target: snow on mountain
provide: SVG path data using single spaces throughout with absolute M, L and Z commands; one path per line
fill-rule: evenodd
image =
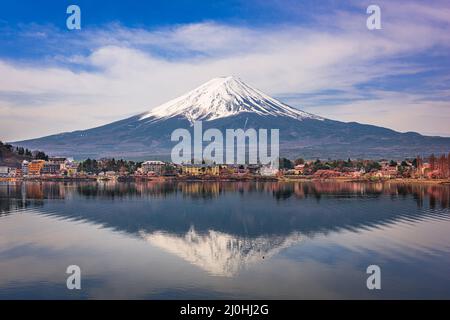
M 177 255 L 190 263 L 216 276 L 221 276 L 230 277 L 235 275 L 249 267 L 275 255 L 282 250 L 300 242 L 304 240 L 303 236 L 297 232 L 287 235 L 268 237 L 240 237 L 217 231 L 211 230 L 204 234 L 196 232 L 192 227 L 185 235 L 177 235 L 159 231 L 151 233 L 140 231 L 139 234 L 145 241 L 170 253 Z
M 153 122 L 178 116 L 181 116 L 187 119 L 192 123 L 197 120 L 201 120 L 205 121 L 228 117 L 245 112 L 250 112 L 260 115 L 285 116 L 299 120 L 308 119 L 324 120 L 324 118 L 293 108 L 285 104 L 246 84 L 239 79 L 230 76 L 226 77 L 215 78 L 207 82 L 195 89 L 179 97 L 157 107 L 142 116 L 140 120 L 148 119 Z

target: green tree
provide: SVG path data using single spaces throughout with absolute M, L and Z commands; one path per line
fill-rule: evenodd
M 280 169 L 292 169 L 294 166 L 291 160 L 290 160 L 286 158 L 280 158 L 279 161 L 280 159 L 279 163 Z
M 381 169 L 381 165 L 376 161 L 371 161 L 367 163 L 364 167 L 365 171 L 368 172 L 372 171 L 373 170 L 379 170 Z
M 38 151 L 36 154 L 35 159 L 38 160 L 43 160 L 48 161 L 48 155 L 47 155 L 43 152 L 42 151 Z

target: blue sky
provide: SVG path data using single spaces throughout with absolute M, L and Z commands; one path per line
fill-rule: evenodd
M 255 25 L 265 25 L 285 23 L 310 23 L 313 19 L 314 15 L 336 9 L 343 9 L 355 12 L 357 7 L 344 1 L 336 1 L 324 0 L 319 2 L 310 0 L 303 1 L 293 0 L 253 0 L 248 1 L 240 0 L 180 0 L 176 1 L 158 0 L 147 1 L 137 0 L 120 1 L 90 0 L 66 1 L 42 0 L 38 2 L 31 0 L 19 0 L 3 4 L 0 16 L 2 20 L 12 24 L 51 24 L 61 28 L 65 28 L 66 17 L 60 13 L 65 11 L 68 5 L 75 4 L 84 10 L 83 23 L 85 27 L 101 26 L 115 21 L 129 27 L 156 27 L 209 21 L 213 21 L 225 23 Z
M 0 14 L 0 140 L 11 141 L 97 126 L 151 109 L 215 77 L 233 75 L 297 108 L 336 120 L 355 121 L 389 127 L 399 131 L 415 131 L 425 134 L 450 136 L 450 4 L 446 1 L 376 1 L 198 1 L 19 1 L 2 3 Z M 373 2 L 381 7 L 382 29 L 370 31 L 366 27 L 366 7 Z M 66 7 L 75 3 L 81 7 L 81 30 L 67 30 L 66 25 Z

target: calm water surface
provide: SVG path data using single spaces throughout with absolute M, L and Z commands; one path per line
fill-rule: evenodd
M 13 298 L 130 298 L 168 299 L 197 298 L 291 299 L 308 298 L 450 298 L 450 186 L 316 182 L 306 183 L 213 183 L 34 183 L 0 184 L 0 299 Z M 366 267 L 372 264 L 380 265 L 382 273 L 382 290 L 375 291 L 366 289 Z M 80 266 L 82 274 L 82 290 L 66 289 L 66 267 L 74 264 Z

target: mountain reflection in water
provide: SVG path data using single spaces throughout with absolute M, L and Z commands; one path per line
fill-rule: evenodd
M 412 184 L 384 183 L 304 182 L 295 183 L 255 182 L 229 183 L 225 182 L 123 183 L 22 183 L 2 185 L 0 189 L 0 214 L 10 214 L 16 210 L 32 208 L 48 215 L 73 220 L 83 220 L 135 236 L 180 257 L 213 275 L 232 276 L 253 263 L 269 258 L 281 250 L 299 242 L 304 238 L 333 231 L 375 228 L 401 220 L 413 221 L 427 218 L 420 210 L 403 210 L 399 199 L 410 199 L 419 209 L 426 204 L 430 210 L 438 207 L 444 209 L 449 208 L 450 190 L 448 186 Z M 436 216 L 447 220 L 448 216 L 438 212 Z

